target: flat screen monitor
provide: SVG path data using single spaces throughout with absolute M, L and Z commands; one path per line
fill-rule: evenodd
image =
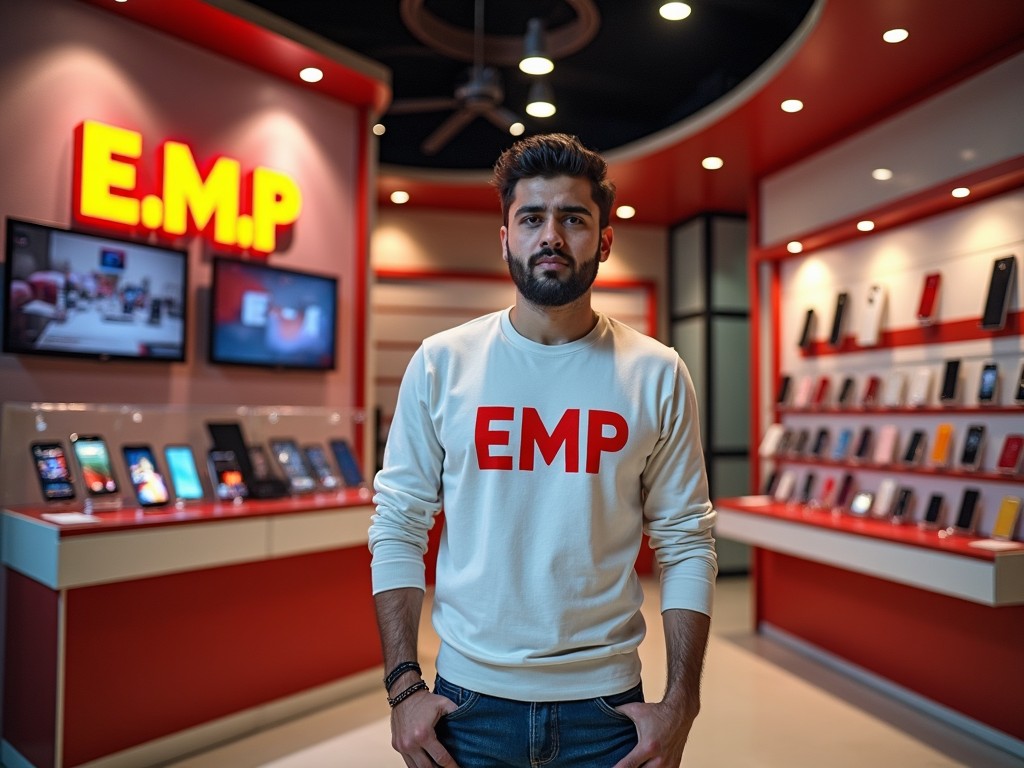
M 6 224 L 6 241 L 3 292 L 3 351 L 8 353 L 170 361 L 186 360 L 188 277 L 188 255 L 186 251 L 79 232 L 8 218 Z
M 332 370 L 336 367 L 337 278 L 270 266 L 266 263 L 218 257 L 214 259 L 210 302 L 209 345 L 209 362 L 288 369 Z

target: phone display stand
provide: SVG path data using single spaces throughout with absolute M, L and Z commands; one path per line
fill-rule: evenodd
M 119 496 L 115 496 L 111 498 L 87 497 L 82 503 L 82 512 L 86 514 L 93 514 L 97 512 L 114 511 L 118 510 L 124 507 L 123 499 Z

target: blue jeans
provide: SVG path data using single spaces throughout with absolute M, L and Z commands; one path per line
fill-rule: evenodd
M 626 703 L 644 701 L 641 684 L 621 694 L 593 699 L 552 702 L 524 702 L 485 695 L 456 686 L 437 676 L 434 692 L 452 700 L 458 708 L 441 719 L 436 728 L 439 739 L 462 768 L 610 768 L 636 746 L 638 739 L 633 721 L 613 708 Z

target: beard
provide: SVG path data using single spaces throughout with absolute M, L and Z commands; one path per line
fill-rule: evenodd
M 576 301 L 590 289 L 597 277 L 600 261 L 600 244 L 589 263 L 580 264 L 575 258 L 558 250 L 545 248 L 530 256 L 525 264 L 510 252 L 506 241 L 506 254 L 509 273 L 518 290 L 527 301 L 536 305 L 549 307 L 564 306 Z M 539 260 L 554 255 L 559 256 L 569 264 L 570 274 L 562 281 L 553 270 L 545 271 L 539 276 L 534 276 L 535 267 Z

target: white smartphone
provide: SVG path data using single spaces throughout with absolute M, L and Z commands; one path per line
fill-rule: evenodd
M 872 511 L 873 516 L 880 518 L 887 518 L 891 515 L 897 490 L 896 480 L 888 478 L 881 481 L 877 490 Z
M 857 326 L 857 341 L 859 345 L 865 347 L 876 346 L 879 342 L 883 316 L 886 300 L 886 291 L 883 285 L 875 284 L 869 287 L 865 303 L 859 315 Z
M 894 462 L 897 439 L 897 427 L 893 424 L 888 424 L 881 427 L 875 445 L 873 460 L 875 464 L 882 465 L 888 465 Z
M 930 401 L 932 372 L 929 368 L 921 368 L 916 370 L 911 378 L 908 395 L 908 404 L 914 407 L 923 407 L 928 405 Z
M 781 423 L 772 423 L 767 429 L 761 442 L 759 449 L 759 455 L 764 458 L 769 458 L 774 456 L 778 453 L 780 445 L 785 429 Z
M 885 379 L 882 402 L 885 407 L 897 408 L 903 405 L 905 389 L 906 376 L 904 372 L 900 371 L 891 371 Z
M 796 479 L 796 475 L 794 470 L 789 469 L 784 471 L 780 477 L 773 496 L 774 500 L 780 502 L 788 502 L 791 498 L 795 489 Z

